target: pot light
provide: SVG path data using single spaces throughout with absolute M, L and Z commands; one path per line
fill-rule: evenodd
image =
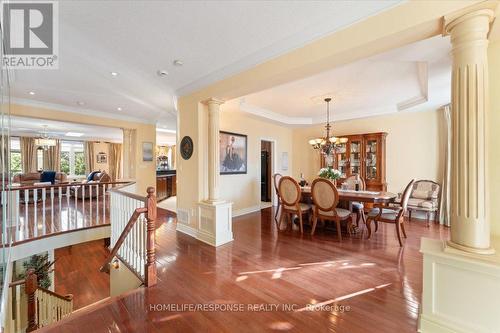
M 122 107 L 117 107 L 118 112 L 119 111 L 122 111 L 123 110 Z
M 164 70 L 158 70 L 157 73 L 158 76 L 162 77 L 166 77 L 168 75 L 168 71 Z
M 70 137 L 81 137 L 85 134 L 84 133 L 74 132 L 68 132 L 64 135 Z
M 76 104 L 80 106 L 86 105 L 85 104 L 85 102 L 81 101 L 77 101 Z
M 29 94 L 30 95 L 35 95 L 35 92 L 34 91 L 30 91 Z
M 178 59 L 177 59 L 173 61 L 173 65 L 176 66 L 183 66 L 183 61 L 182 61 Z
M 114 77 L 118 76 L 120 74 L 117 72 L 110 72 L 110 74 Z

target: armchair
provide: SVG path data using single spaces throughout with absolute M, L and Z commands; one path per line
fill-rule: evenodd
M 430 216 L 432 212 L 436 214 L 439 210 L 440 204 L 440 184 L 430 180 L 419 180 L 414 183 L 412 189 L 408 203 L 408 207 L 409 219 L 411 220 L 412 215 L 412 211 L 422 211 L 426 213 L 427 226 L 431 225 L 430 224 Z

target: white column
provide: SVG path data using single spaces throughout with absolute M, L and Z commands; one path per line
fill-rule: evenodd
M 451 35 L 453 66 L 452 71 L 452 111 L 451 194 L 451 240 L 447 244 L 454 248 L 469 252 L 486 254 L 495 252 L 490 245 L 490 224 L 486 217 L 486 199 L 485 195 L 486 179 L 485 132 L 486 120 L 488 109 L 488 63 L 487 54 L 489 25 L 494 15 L 493 11 L 486 9 L 481 9 L 465 14 L 446 23 L 445 32 Z
M 220 179 L 219 153 L 220 155 L 219 133 L 220 127 L 219 129 L 220 106 L 224 103 L 222 101 L 212 98 L 205 102 L 208 107 L 208 184 L 209 196 L 207 202 L 213 203 L 216 202 L 220 202 L 219 177 Z

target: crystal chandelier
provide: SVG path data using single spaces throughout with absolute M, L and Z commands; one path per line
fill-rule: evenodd
M 35 139 L 35 145 L 44 149 L 45 150 L 46 150 L 50 147 L 56 146 L 56 140 L 52 138 L 49 137 L 47 130 L 47 125 L 43 125 L 44 129 L 42 132 L 40 137 Z
M 318 138 L 309 140 L 309 144 L 315 149 L 320 150 L 321 153 L 327 156 L 330 156 L 338 146 L 347 142 L 349 138 L 337 138 L 333 136 L 330 136 L 330 131 L 332 126 L 330 124 L 330 115 L 329 104 L 332 98 L 325 98 L 324 100 L 327 104 L 327 122 L 325 127 L 326 129 L 326 136 L 322 138 Z

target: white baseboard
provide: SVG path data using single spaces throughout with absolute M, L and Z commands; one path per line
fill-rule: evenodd
M 190 236 L 194 238 L 197 238 L 197 231 L 196 229 L 184 224 L 177 222 L 177 225 L 176 230 L 180 232 Z
M 257 205 L 240 209 L 236 210 L 233 211 L 232 216 L 233 218 L 248 214 L 256 212 L 261 210 L 261 208 L 260 204 L 258 205 Z

